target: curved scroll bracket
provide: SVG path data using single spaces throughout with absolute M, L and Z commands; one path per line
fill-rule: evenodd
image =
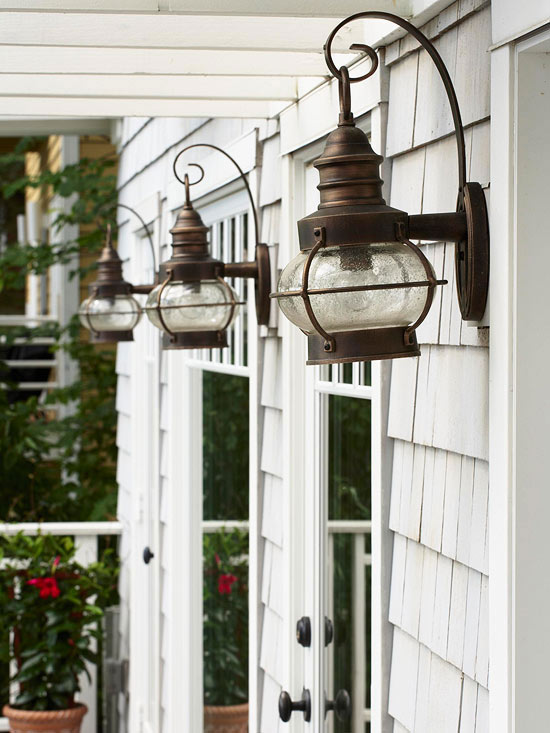
M 409 237 L 414 238 L 456 242 L 455 259 L 457 292 L 463 320 L 479 321 L 483 316 L 487 300 L 489 269 L 489 232 L 487 210 L 484 194 L 479 183 L 466 181 L 466 161 L 464 131 L 457 96 L 449 73 L 439 53 L 433 44 L 424 34 L 408 21 L 391 13 L 379 11 L 364 11 L 350 16 L 338 24 L 330 34 L 324 47 L 325 57 L 328 68 L 339 81 L 341 112 L 341 124 L 353 124 L 349 100 L 349 85 L 366 79 L 376 71 L 378 60 L 375 50 L 365 44 L 354 44 L 350 48 L 367 54 L 371 60 L 371 68 L 362 76 L 350 77 L 349 72 L 337 68 L 332 57 L 332 43 L 337 33 L 346 25 L 356 20 L 369 19 L 387 20 L 402 28 L 414 37 L 430 56 L 439 73 L 447 95 L 454 123 L 458 162 L 458 201 L 456 214 L 421 215 L 409 218 Z
M 253 196 L 245 173 L 235 159 L 223 149 L 213 144 L 207 143 L 195 143 L 182 149 L 175 158 L 173 165 L 174 174 L 179 181 L 186 186 L 186 202 L 190 204 L 189 193 L 189 187 L 198 183 L 204 178 L 204 169 L 198 163 L 189 163 L 190 166 L 194 166 L 200 169 L 201 175 L 199 179 L 191 183 L 186 174 L 183 181 L 177 173 L 176 166 L 178 160 L 186 152 L 194 148 L 210 148 L 224 155 L 236 168 L 243 183 L 248 196 L 253 216 L 255 239 L 255 261 L 238 263 L 225 263 L 224 268 L 224 275 L 228 277 L 242 277 L 255 279 L 255 300 L 257 321 L 259 325 L 268 325 L 269 321 L 270 307 L 271 272 L 268 246 L 259 241 L 259 226 L 258 215 Z

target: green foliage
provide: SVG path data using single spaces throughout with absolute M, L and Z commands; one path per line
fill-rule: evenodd
M 58 343 L 56 348 L 65 350 L 80 366 L 79 379 L 65 389 L 53 389 L 41 405 L 35 397 L 9 404 L 6 390 L 0 389 L 0 504 L 3 508 L 2 519 L 8 521 L 90 521 L 114 518 L 116 510 L 116 411 L 115 407 L 116 389 L 115 354 L 109 351 L 101 351 L 79 340 L 79 330 L 76 318 L 64 332 L 50 327 L 49 333 L 56 336 Z M 53 417 L 48 408 L 53 404 L 69 405 L 70 409 L 65 417 Z M 16 335 L 12 330 L 10 339 Z
M 58 710 L 70 707 L 79 688 L 78 676 L 85 671 L 86 662 L 98 663 L 101 637 L 100 621 L 104 609 L 111 601 L 115 593 L 117 572 L 113 557 L 107 551 L 100 561 L 87 567 L 82 566 L 74 558 L 75 548 L 72 539 L 45 535 L 30 537 L 19 534 L 12 537 L 0 536 L 0 556 L 3 560 L 0 572 L 0 661 L 7 663 L 14 660 L 17 668 L 10 681 L 18 684 L 18 693 L 13 704 L 24 710 Z M 2 691 L 5 700 L 8 696 L 8 689 Z
M 33 398 L 10 405 L 5 391 L 0 388 L 0 501 L 3 508 L 1 519 L 9 521 L 98 520 L 113 518 L 116 508 L 116 418 L 115 399 L 116 387 L 115 354 L 81 342 L 80 328 L 76 316 L 66 329 L 51 324 L 34 329 L 9 329 L 0 334 L 2 343 L 9 346 L 15 338 L 29 338 L 46 335 L 55 337 L 55 349 L 63 349 L 79 366 L 79 378 L 65 389 L 53 389 L 43 405 Z M 55 200 L 64 199 L 71 204 L 54 213 L 53 241 L 37 246 L 10 246 L 0 258 L 0 292 L 22 286 L 29 272 L 39 273 L 56 263 L 75 262 L 74 274 L 83 277 L 88 270 L 79 267 L 75 255 L 83 249 L 94 251 L 101 248 L 105 221 L 114 217 L 116 205 L 116 178 L 112 172 L 115 161 L 109 158 L 84 159 L 57 172 L 45 171 L 34 177 L 24 176 L 24 154 L 41 140 L 25 137 L 11 154 L 0 156 L 0 172 L 3 196 L 8 198 L 27 188 L 47 188 Z M 79 236 L 70 241 L 57 236 L 67 224 L 81 227 Z M 69 406 L 66 416 L 57 419 L 48 408 L 53 402 Z
M 203 478 L 204 518 L 209 519 L 248 519 L 249 424 L 249 381 L 246 377 L 203 371 Z
M 14 179 L 10 173 L 23 163 L 25 152 L 36 145 L 37 139 L 24 137 L 14 152 L 0 156 L 0 174 L 3 182 L 2 191 L 5 200 L 29 188 L 49 190 L 53 196 L 70 201 L 68 209 L 53 211 L 54 216 L 52 225 L 53 241 L 37 245 L 23 244 L 8 247 L 0 258 L 0 291 L 10 288 L 15 289 L 24 287 L 26 275 L 30 272 L 37 274 L 46 272 L 48 268 L 57 263 L 71 263 L 82 250 L 97 251 L 102 245 L 104 227 L 97 227 L 97 221 L 113 219 L 116 202 L 116 176 L 112 171 L 117 161 L 107 156 L 97 159 L 83 158 L 59 171 L 44 170 L 37 176 L 21 175 Z M 94 225 L 89 229 L 82 230 L 78 236 L 68 241 L 59 236 L 66 225 Z M 74 275 L 84 276 L 88 270 L 75 264 Z
M 371 507 L 371 424 L 370 401 L 334 395 L 329 396 L 329 519 L 370 519 Z
M 237 530 L 223 530 L 203 536 L 204 566 L 203 611 L 204 665 L 204 700 L 206 705 L 231 705 L 247 702 L 248 696 L 248 533 Z

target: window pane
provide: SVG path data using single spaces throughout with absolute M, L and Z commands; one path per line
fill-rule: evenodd
M 329 519 L 370 519 L 371 515 L 370 493 L 371 489 L 371 405 L 369 400 L 329 395 L 329 459 L 328 476 L 329 498 Z
M 242 704 L 248 701 L 248 533 L 236 530 L 221 530 L 203 535 L 203 639 L 204 661 L 204 704 L 213 706 Z
M 339 721 L 332 712 L 327 717 L 326 732 L 331 733 L 366 733 L 370 729 L 364 714 L 370 707 L 371 652 L 371 602 L 370 529 L 368 521 L 371 517 L 371 404 L 369 400 L 333 395 L 328 396 L 328 484 L 329 520 L 365 520 L 364 530 L 357 531 L 357 526 L 329 532 L 328 551 L 328 596 L 327 614 L 333 623 L 334 633 L 333 642 L 327 647 L 328 663 L 327 696 L 332 699 L 341 688 L 347 690 L 351 696 L 353 713 L 349 721 Z
M 204 519 L 209 520 L 236 519 L 247 520 L 249 511 L 249 386 L 247 377 L 204 371 L 203 376 L 203 503 Z

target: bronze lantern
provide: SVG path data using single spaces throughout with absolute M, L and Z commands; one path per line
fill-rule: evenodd
M 328 67 L 339 83 L 340 113 L 338 127 L 328 137 L 324 152 L 314 163 L 320 174 L 320 204 L 317 210 L 298 222 L 300 253 L 284 268 L 274 297 L 285 315 L 308 336 L 308 364 L 323 364 L 416 356 L 420 354 L 415 332 L 429 312 L 436 287 L 447 282 L 436 278 L 432 266 L 420 248 L 410 239 L 423 239 L 456 242 L 456 280 L 461 313 L 465 320 L 480 320 L 484 313 L 488 289 L 489 240 L 486 204 L 480 184 L 466 181 L 464 134 L 456 94 L 446 67 L 434 46 L 421 32 L 405 20 L 388 13 L 374 11 L 355 14 L 340 23 L 330 34 L 324 49 Z M 331 55 L 331 44 L 336 33 L 350 21 L 364 18 L 377 18 L 392 21 L 412 34 L 429 53 L 442 77 L 452 110 L 458 149 L 459 181 L 457 212 L 445 214 L 425 214 L 413 216 L 385 204 L 379 170 L 384 158 L 373 151 L 365 133 L 355 126 L 351 107 L 350 84 L 367 78 L 376 71 L 379 62 L 376 52 L 368 46 L 354 44 L 351 49 L 365 51 L 371 59 L 371 69 L 361 77 L 351 79 L 347 67 L 336 68 Z
M 170 231 L 172 238 L 172 254 L 169 260 L 161 263 L 153 284 L 134 286 L 122 280 L 119 259 L 117 268 L 114 264 L 119 257 L 110 245 L 105 263 L 103 253 L 98 263 L 98 281 L 110 292 L 130 297 L 141 314 L 141 308 L 128 293 L 140 293 L 149 296 L 143 309 L 153 325 L 163 332 L 163 347 L 167 349 L 218 348 L 227 346 L 227 330 L 233 321 L 242 302 L 237 301 L 237 295 L 225 278 L 230 277 L 254 278 L 255 282 L 256 314 L 259 325 L 267 325 L 269 318 L 270 263 L 267 245 L 259 242 L 258 218 L 251 191 L 244 172 L 232 157 L 222 149 L 208 143 L 198 143 L 184 148 L 176 157 L 173 164 L 174 175 L 185 187 L 185 203 Z M 225 155 L 237 168 L 245 186 L 253 212 L 256 239 L 255 258 L 253 262 L 225 263 L 211 256 L 208 241 L 208 229 L 191 203 L 190 186 L 200 182 L 205 174 L 203 168 L 195 163 L 189 164 L 199 168 L 201 175 L 192 185 L 187 174 L 181 180 L 175 168 L 179 157 L 188 150 L 197 147 L 210 147 Z M 81 317 L 83 324 L 94 332 L 92 306 L 86 300 L 81 309 L 85 313 Z M 104 332 L 98 333 L 96 340 L 131 340 L 132 329 L 137 323 L 138 317 L 122 338 L 104 337 Z

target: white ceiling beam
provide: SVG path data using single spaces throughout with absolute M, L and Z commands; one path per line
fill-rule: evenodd
M 274 16 L 307 17 L 311 16 L 340 18 L 368 9 L 376 9 L 396 13 L 402 16 L 410 16 L 412 11 L 412 0 L 378 0 L 374 3 L 364 0 L 284 0 L 272 0 L 265 2 L 258 0 L 232 0 L 229 8 L 227 0 L 16 0 L 0 0 L 0 9 L 15 10 L 62 12 L 66 11 L 146 13 L 168 12 L 172 13 L 202 15 Z
M 272 17 L 268 19 L 256 17 L 169 15 L 63 13 L 33 13 L 2 11 L 0 15 L 0 44 L 21 45 L 124 48 L 224 49 L 320 52 L 327 37 L 334 27 L 333 18 L 307 18 Z M 362 23 L 354 23 L 343 28 L 334 39 L 333 46 L 334 51 L 347 52 L 352 43 L 359 43 L 364 37 Z
M 207 74 L 229 76 L 249 75 L 270 76 L 327 76 L 328 71 L 321 48 L 315 53 L 235 50 L 218 50 L 214 53 L 208 50 L 105 48 L 85 48 L 0 45 L 0 73 L 88 74 L 159 74 L 198 75 Z M 353 54 L 335 54 L 335 62 L 341 65 L 354 58 Z
M 0 74 L 0 97 L 9 96 L 17 97 L 21 96 L 50 97 L 124 98 L 195 99 L 214 99 L 294 101 L 298 97 L 296 79 L 289 77 L 240 77 L 148 75 L 91 75 L 69 74 L 61 75 L 41 74 Z
M 25 117 L 0 117 L 0 137 L 26 136 L 30 135 L 34 136 L 53 135 L 111 135 L 111 120 L 98 118 L 91 119 L 81 118 L 69 119 L 51 118 L 45 117 L 41 118 Z
M 75 97 L 71 98 L 54 97 L 5 96 L 1 98 L 1 112 L 9 112 L 11 116 L 31 116 L 52 118 L 91 117 L 109 118 L 137 116 L 166 117 L 214 117 L 237 118 L 269 118 L 277 115 L 289 103 L 257 100 L 215 100 L 194 99 L 182 100 L 146 98 L 141 97 L 128 99 Z

